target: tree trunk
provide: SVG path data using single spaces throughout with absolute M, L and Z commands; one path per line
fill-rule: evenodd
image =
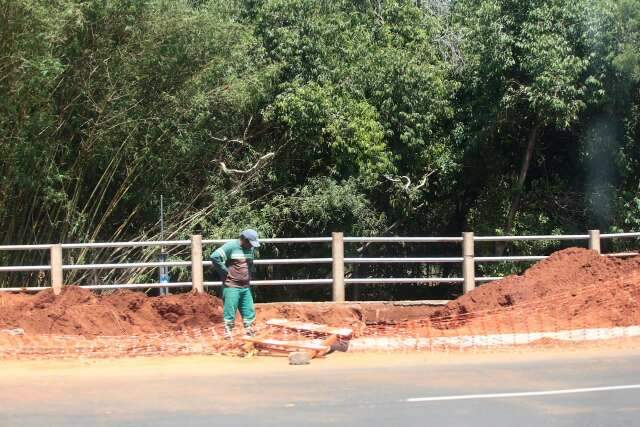
M 521 167 L 520 172 L 516 186 L 514 189 L 510 206 L 507 214 L 506 223 L 504 231 L 504 235 L 509 235 L 512 229 L 515 216 L 519 208 L 522 194 L 528 171 L 535 146 L 535 143 L 541 126 L 538 122 L 529 132 L 528 141 L 526 150 Z M 496 256 L 502 256 L 507 246 L 506 242 L 497 242 L 496 247 Z

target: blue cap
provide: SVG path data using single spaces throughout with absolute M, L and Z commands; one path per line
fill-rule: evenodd
M 252 229 L 247 229 L 243 231 L 242 231 L 240 235 L 240 237 L 247 239 L 250 243 L 252 247 L 258 247 L 261 245 L 260 244 L 258 240 L 258 232 Z

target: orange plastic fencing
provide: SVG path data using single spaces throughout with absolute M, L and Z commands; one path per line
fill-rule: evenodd
M 605 294 L 597 283 L 574 290 L 560 291 L 545 295 L 536 301 L 509 305 L 508 301 L 495 309 L 457 312 L 429 316 L 419 320 L 394 323 L 371 323 L 355 322 L 350 325 L 337 325 L 354 328 L 354 338 L 339 343 L 338 349 L 350 351 L 445 351 L 492 350 L 547 342 L 577 344 L 587 342 L 640 338 L 640 316 L 635 288 L 622 286 L 616 289 L 613 294 Z M 233 340 L 225 340 L 221 324 L 210 328 L 182 330 L 168 333 L 131 336 L 110 336 L 88 337 L 69 335 L 30 335 L 18 329 L 0 329 L 0 358 L 101 358 L 168 355 L 221 354 L 241 351 L 243 329 L 237 326 Z M 320 339 L 317 333 L 286 330 L 265 324 L 256 326 L 257 336 L 290 341 L 310 341 Z

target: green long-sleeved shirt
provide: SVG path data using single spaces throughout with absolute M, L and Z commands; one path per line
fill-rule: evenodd
M 254 253 L 254 248 L 247 249 L 242 247 L 239 240 L 235 240 L 226 243 L 214 251 L 210 257 L 213 263 L 214 268 L 218 271 L 223 281 L 224 286 L 241 288 L 250 286 L 251 275 L 251 271 L 253 267 Z

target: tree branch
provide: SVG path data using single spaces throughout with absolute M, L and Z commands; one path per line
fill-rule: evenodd
M 406 190 L 410 187 L 411 183 L 410 177 L 406 176 L 399 176 L 399 178 L 394 178 L 388 175 L 384 175 L 385 178 L 390 181 L 395 182 L 402 182 L 404 178 L 405 181 L 402 187 Z
M 403 183 L 402 186 L 405 191 L 409 190 L 411 186 L 411 179 L 407 176 L 403 176 L 393 177 L 388 175 L 384 175 L 385 178 L 390 181 L 393 182 Z M 414 187 L 415 189 L 419 189 L 425 186 L 429 177 L 435 173 L 435 170 L 431 170 L 423 176 L 419 184 Z
M 263 163 L 264 163 L 269 159 L 275 156 L 275 152 L 271 152 L 264 155 L 257 160 L 253 166 L 246 170 L 233 169 L 229 169 L 223 161 L 219 162 L 221 167 L 222 171 L 227 174 L 248 174 L 254 171 Z

